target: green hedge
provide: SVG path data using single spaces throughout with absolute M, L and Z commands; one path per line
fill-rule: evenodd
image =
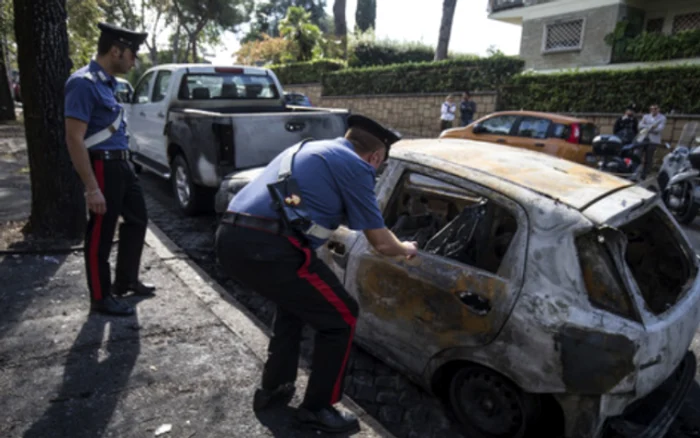
M 498 90 L 509 78 L 522 70 L 524 63 L 521 59 L 503 56 L 472 60 L 452 60 L 435 62 L 399 64 L 390 66 L 357 68 L 346 69 L 325 75 L 323 81 L 324 95 L 332 96 L 345 95 L 383 94 L 449 92 L 464 90 L 474 91 L 479 90 Z
M 667 113 L 673 110 L 678 113 L 693 114 L 700 113 L 700 66 L 680 66 L 616 71 L 605 71 L 551 74 L 525 74 L 512 77 L 511 82 L 501 90 L 499 109 L 522 109 L 555 112 L 598 112 L 621 113 L 627 104 L 634 103 L 643 108 L 654 102 L 660 104 L 663 112 Z
M 349 65 L 352 67 L 362 67 L 388 65 L 415 62 L 428 62 L 433 60 L 435 55 L 435 49 L 430 46 L 418 43 L 401 43 L 368 41 L 359 43 L 353 48 L 350 57 Z
M 682 59 L 700 57 L 700 30 L 678 32 L 680 33 L 671 35 L 667 35 L 659 33 L 643 33 L 636 37 L 619 42 L 622 46 L 620 57 L 622 61 L 647 62 L 676 59 Z
M 270 66 L 280 81 L 283 85 L 294 84 L 301 84 L 321 82 L 323 76 L 331 72 L 337 71 L 346 68 L 345 62 L 340 60 L 318 60 L 314 61 L 275 65 Z

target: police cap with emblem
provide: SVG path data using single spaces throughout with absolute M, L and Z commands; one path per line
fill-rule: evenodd
M 385 144 L 387 149 L 387 156 L 391 145 L 399 141 L 401 137 L 391 130 L 384 127 L 375 121 L 367 117 L 358 114 L 354 114 L 349 116 L 347 121 L 349 129 L 354 127 L 359 128 L 367 132 L 377 138 Z
M 111 42 L 120 44 L 131 49 L 134 54 L 136 54 L 141 44 L 145 41 L 148 36 L 148 33 L 136 32 L 107 23 L 102 22 L 97 24 L 102 33 L 100 39 L 106 38 L 110 40 Z

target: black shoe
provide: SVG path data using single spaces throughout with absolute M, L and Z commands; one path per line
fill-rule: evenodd
M 339 433 L 355 431 L 359 430 L 359 422 L 356 416 L 351 413 L 341 412 L 332 407 L 325 408 L 314 411 L 299 407 L 297 414 L 297 420 L 302 426 L 321 431 L 331 433 Z
M 112 285 L 112 294 L 116 296 L 122 296 L 126 294 L 130 291 L 139 296 L 153 296 L 156 288 L 154 285 L 138 281 L 137 283 L 130 284 L 123 286 L 117 283 Z
M 254 411 L 259 411 L 275 405 L 285 405 L 289 403 L 293 397 L 295 392 L 295 387 L 293 383 L 286 383 L 273 390 L 267 390 L 260 388 L 255 391 L 253 407 Z
M 134 314 L 134 308 L 125 303 L 121 302 L 111 296 L 107 296 L 101 300 L 93 300 L 91 303 L 90 311 L 93 312 L 116 316 L 129 316 Z

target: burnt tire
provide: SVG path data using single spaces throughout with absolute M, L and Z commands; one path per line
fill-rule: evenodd
M 534 396 L 526 394 L 508 379 L 489 369 L 478 365 L 468 365 L 456 372 L 450 383 L 449 390 L 449 401 L 452 411 L 462 425 L 465 435 L 474 438 L 521 438 L 526 437 L 532 423 L 539 413 L 538 399 Z
M 171 164 L 171 168 L 172 172 L 171 179 L 174 195 L 179 208 L 187 216 L 193 216 L 199 213 L 213 209 L 213 199 L 209 190 L 194 183 L 191 171 L 183 155 L 176 155 Z

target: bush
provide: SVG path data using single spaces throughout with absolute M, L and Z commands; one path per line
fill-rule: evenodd
M 285 85 L 294 84 L 316 83 L 321 82 L 323 77 L 328 73 L 343 69 L 346 65 L 344 61 L 338 60 L 317 60 L 315 61 L 303 62 L 286 64 L 274 65 L 269 66 L 277 76 L 281 83 Z
M 400 43 L 389 41 L 360 41 L 351 49 L 349 66 L 354 67 L 358 67 L 375 66 L 397 64 L 413 62 L 428 62 L 433 60 L 435 55 L 435 49 L 428 45 L 420 43 Z
M 510 84 L 503 88 L 500 98 L 501 109 L 524 109 L 536 111 L 621 113 L 630 102 L 642 107 L 653 102 L 659 103 L 666 114 L 673 110 L 679 113 L 693 114 L 700 113 L 700 66 L 678 66 L 615 71 L 577 72 L 554 74 L 525 74 L 512 77 Z
M 389 66 L 346 69 L 325 75 L 323 79 L 324 95 L 332 96 L 343 95 L 416 93 L 451 92 L 465 90 L 498 90 L 509 78 L 522 70 L 524 62 L 518 58 L 500 56 L 470 60 L 452 60 L 433 62 L 400 64 Z
M 661 33 L 649 33 L 645 32 L 629 35 L 630 23 L 626 21 L 620 21 L 614 31 L 605 37 L 606 43 L 613 47 L 613 62 L 647 62 L 700 57 L 700 29 L 684 31 L 674 34 L 668 35 Z

